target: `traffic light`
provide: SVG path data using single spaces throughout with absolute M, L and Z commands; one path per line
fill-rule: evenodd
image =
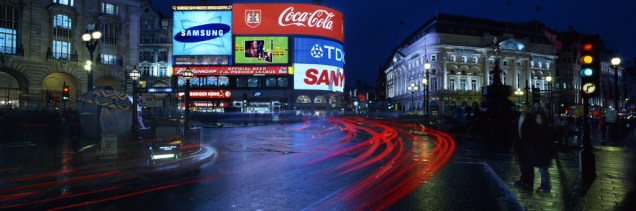
M 64 85 L 63 88 L 63 99 L 64 101 L 68 101 L 70 97 L 70 90 L 68 86 L 66 85 Z
M 248 107 L 248 105 L 249 101 L 248 103 L 247 93 L 243 93 L 243 107 Z
M 540 89 L 538 88 L 532 88 L 532 101 L 533 103 L 537 103 L 540 102 Z
M 581 80 L 581 90 L 584 96 L 597 96 L 599 87 L 600 77 L 600 63 L 599 52 L 600 48 L 598 35 L 587 35 L 582 37 L 580 45 L 580 54 L 579 63 L 581 68 L 580 72 Z

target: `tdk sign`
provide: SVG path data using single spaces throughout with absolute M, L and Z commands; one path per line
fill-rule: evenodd
M 314 64 L 321 64 L 334 66 L 343 68 L 345 61 L 345 55 L 342 44 L 332 41 L 320 39 L 308 38 L 295 38 L 295 63 Z
M 230 26 L 225 24 L 215 23 L 212 24 L 208 24 L 196 26 L 181 30 L 181 31 L 174 36 L 174 40 L 181 42 L 186 42 L 190 43 L 195 42 L 199 42 L 214 39 L 223 36 L 225 33 L 230 31 Z

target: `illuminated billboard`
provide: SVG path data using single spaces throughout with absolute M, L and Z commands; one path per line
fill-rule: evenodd
M 233 4 L 233 21 L 234 25 L 233 34 L 295 34 L 312 35 L 332 38 L 341 42 L 344 42 L 343 21 L 343 17 L 341 13 L 331 8 L 315 5 L 301 4 Z
M 196 64 L 198 58 L 193 60 L 191 56 L 200 56 L 200 59 L 203 64 L 210 63 L 214 64 L 219 62 L 224 63 L 228 63 L 227 61 L 214 56 L 230 56 L 232 52 L 232 16 L 231 5 L 225 6 L 173 6 L 173 53 L 175 60 L 181 62 L 181 64 Z M 210 55 L 210 59 L 205 57 Z M 205 61 L 206 59 L 211 61 Z
M 195 99 L 212 99 L 227 98 L 231 98 L 232 94 L 231 90 L 190 90 L 190 98 Z M 185 94 L 183 92 L 179 92 L 177 96 L 181 97 Z
M 234 60 L 236 64 L 285 64 L 289 63 L 289 52 L 288 37 L 274 36 L 250 36 L 246 37 L 242 36 L 237 36 L 235 39 Z
M 342 68 L 344 67 L 345 59 L 345 55 L 342 44 L 332 41 L 322 39 L 308 38 L 294 38 L 294 63 L 315 64 L 321 64 L 334 66 Z
M 343 92 L 345 77 L 343 69 L 339 67 L 329 65 L 313 64 L 307 64 L 296 63 L 294 66 L 294 89 L 299 90 L 319 90 L 328 91 Z
M 174 66 L 173 69 L 173 75 L 182 75 L 186 68 L 190 69 L 195 76 L 202 76 L 225 75 L 281 75 L 288 74 L 288 66 L 187 66 Z

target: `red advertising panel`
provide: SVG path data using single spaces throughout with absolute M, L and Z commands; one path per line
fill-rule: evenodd
M 202 76 L 225 75 L 253 75 L 257 74 L 272 75 L 279 75 L 288 74 L 288 66 L 174 66 L 173 69 L 173 75 L 182 75 L 186 68 L 188 68 L 192 71 L 195 76 Z
M 300 34 L 321 36 L 335 39 L 344 42 L 343 21 L 343 17 L 341 13 L 336 10 L 326 7 L 316 5 L 300 4 L 233 4 L 233 12 L 232 19 L 233 25 L 232 34 Z
M 190 98 L 195 99 L 208 99 L 227 98 L 231 98 L 232 96 L 231 90 L 190 90 Z M 183 97 L 184 93 L 179 91 L 178 95 L 179 97 Z

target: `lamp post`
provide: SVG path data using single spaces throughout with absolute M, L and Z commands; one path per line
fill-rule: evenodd
M 517 107 L 519 107 L 521 103 L 520 101 L 520 97 L 523 96 L 524 93 L 523 92 L 521 89 L 517 88 L 517 90 L 515 90 L 514 95 L 517 96 Z
M 428 86 L 430 67 L 431 69 L 431 64 L 430 64 L 427 59 L 426 62 L 424 65 L 425 73 L 425 77 L 422 81 L 423 86 L 424 84 L 425 92 L 425 99 L 424 103 L 425 109 L 425 115 L 427 118 L 430 114 L 429 99 L 429 84 Z
M 549 96 L 548 103 L 549 109 L 548 107 L 550 122 L 552 122 L 554 120 L 553 115 L 552 95 L 552 78 L 551 76 L 547 76 L 545 80 L 548 82 L 548 88 Z
M 418 88 L 414 83 L 411 83 L 408 88 L 409 92 L 410 91 L 412 95 L 410 110 L 414 110 L 414 93 L 417 92 Z
M 89 23 L 86 28 L 86 32 L 82 35 L 82 39 L 85 43 L 85 45 L 88 51 L 89 51 L 90 59 L 87 63 L 89 67 L 89 68 L 84 67 L 88 70 L 87 92 L 93 89 L 93 71 L 90 71 L 90 61 L 94 60 L 93 59 L 93 54 L 96 47 L 98 43 L 97 41 L 101 38 L 102 35 L 100 31 L 95 29 L 95 23 Z
M 185 106 L 184 125 L 184 130 L 185 130 L 190 127 L 190 80 L 193 76 L 193 72 L 188 68 L 185 68 L 187 69 L 183 72 L 183 76 L 185 80 L 186 79 L 185 87 L 185 91 L 184 95 L 185 99 Z
M 619 57 L 615 57 L 611 59 L 611 63 L 612 67 L 614 70 L 614 106 L 617 111 L 619 111 L 619 96 L 618 77 L 618 68 L 621 62 L 621 60 Z
M 129 77 L 132 79 L 133 83 L 132 82 L 133 103 L 131 108 L 132 110 L 132 118 L 131 133 L 133 140 L 137 140 L 138 138 L 138 128 L 137 124 L 138 124 L 137 95 L 136 91 L 137 83 L 140 77 L 140 73 L 137 69 L 133 69 L 129 74 Z

